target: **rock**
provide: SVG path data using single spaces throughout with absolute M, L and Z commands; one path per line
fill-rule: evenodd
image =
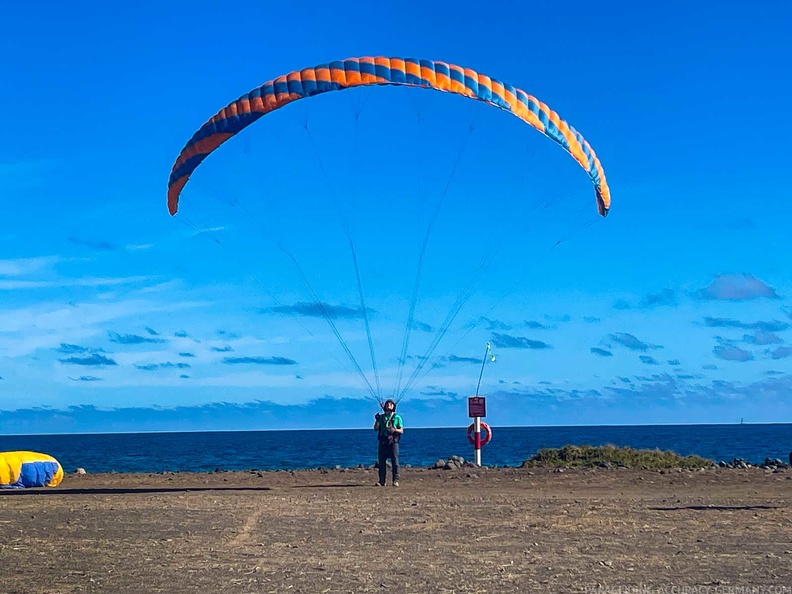
M 731 462 L 719 461 L 715 466 L 720 468 L 739 469 L 762 469 L 773 472 L 777 472 L 782 470 L 789 469 L 792 465 L 786 463 L 777 458 L 773 459 L 767 457 L 763 462 L 757 463 L 752 463 L 742 458 L 734 458 Z

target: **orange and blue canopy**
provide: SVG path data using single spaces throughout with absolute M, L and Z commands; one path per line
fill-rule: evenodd
M 363 57 L 331 62 L 280 76 L 247 93 L 218 112 L 197 131 L 182 150 L 172 168 L 168 186 L 168 208 L 172 216 L 177 213 L 180 194 L 191 175 L 204 159 L 226 141 L 263 116 L 295 101 L 328 92 L 370 85 L 399 85 L 426 88 L 460 95 L 489 104 L 513 114 L 557 143 L 570 154 L 587 173 L 594 186 L 599 215 L 606 216 L 610 208 L 611 197 L 602 166 L 590 144 L 554 111 L 537 99 L 518 88 L 467 68 L 438 61 L 408 58 Z

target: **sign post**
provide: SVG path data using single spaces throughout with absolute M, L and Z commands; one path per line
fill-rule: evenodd
M 481 421 L 481 418 L 486 416 L 486 401 L 485 397 L 479 395 L 480 388 L 485 366 L 488 360 L 495 361 L 495 356 L 492 352 L 490 343 L 487 341 L 485 354 L 483 358 L 475 394 L 476 395 L 468 398 L 468 416 L 475 420 L 468 428 L 468 439 L 474 446 L 474 457 L 476 466 L 481 466 L 481 448 L 491 440 L 492 436 L 492 431 L 487 424 Z M 482 439 L 482 429 L 484 430 L 485 435 Z
M 474 456 L 476 465 L 481 467 L 481 448 L 489 442 L 491 438 L 491 431 L 486 424 L 481 422 L 481 418 L 486 416 L 486 399 L 482 396 L 474 396 L 468 398 L 468 416 L 474 419 L 473 423 L 468 429 L 468 438 L 474 446 Z M 482 425 L 486 431 L 486 437 L 483 441 L 481 434 Z

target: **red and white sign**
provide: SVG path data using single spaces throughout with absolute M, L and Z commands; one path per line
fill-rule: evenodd
M 485 397 L 474 396 L 476 397 L 468 397 L 468 414 L 470 418 L 479 417 L 486 417 L 486 401 Z

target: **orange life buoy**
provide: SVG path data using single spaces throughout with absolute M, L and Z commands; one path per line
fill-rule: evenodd
M 490 427 L 484 422 L 480 422 L 480 429 L 483 434 L 480 440 L 480 446 L 482 447 L 487 444 L 491 440 L 492 436 L 492 431 Z M 467 434 L 468 439 L 471 444 L 475 445 L 475 438 L 474 434 L 475 428 L 475 422 L 468 427 Z

